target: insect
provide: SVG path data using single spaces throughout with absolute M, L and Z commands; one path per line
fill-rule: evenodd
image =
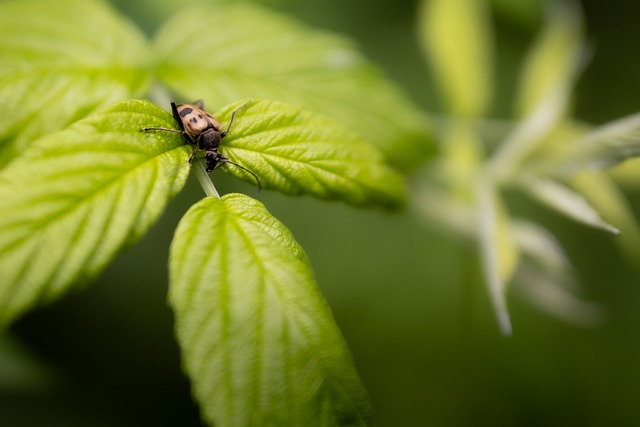
M 142 132 L 158 131 L 182 134 L 194 147 L 193 152 L 189 159 L 190 164 L 199 150 L 205 151 L 206 166 L 206 170 L 209 174 L 219 166 L 225 164 L 231 164 L 251 174 L 255 179 L 258 185 L 259 192 L 261 188 L 260 181 L 256 174 L 242 166 L 229 160 L 226 156 L 218 152 L 218 149 L 222 139 L 229 133 L 236 114 L 244 105 L 232 112 L 231 118 L 226 130 L 220 131 L 222 127 L 220 123 L 210 114 L 204 110 L 204 104 L 201 99 L 196 105 L 190 104 L 181 104 L 177 105 L 172 100 L 171 104 L 172 112 L 181 129 L 179 130 L 157 127 L 142 128 Z

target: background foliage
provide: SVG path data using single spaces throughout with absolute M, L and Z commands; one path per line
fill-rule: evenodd
M 371 396 L 378 425 L 636 425 L 640 423 L 637 401 L 640 385 L 638 329 L 640 325 L 637 259 L 624 260 L 615 237 L 574 223 L 525 199 L 514 201 L 517 212 L 539 219 L 559 237 L 579 275 L 588 299 L 600 302 L 607 313 L 603 323 L 590 328 L 575 326 L 550 317 L 517 299 L 509 299 L 516 334 L 508 340 L 499 335 L 484 288 L 475 250 L 424 225 L 407 213 L 398 216 L 372 211 L 356 211 L 341 205 L 265 192 L 259 196 L 273 214 L 291 229 L 312 260 L 316 278 L 355 357 L 359 372 Z M 174 228 L 186 208 L 202 197 L 198 185 L 188 185 L 139 245 L 120 255 L 93 287 L 23 318 L 14 329 L 22 343 L 0 342 L 15 359 L 2 359 L 17 377 L 1 376 L 0 413 L 7 425 L 20 425 L 26 417 L 35 425 L 199 425 L 198 414 L 189 397 L 189 387 L 180 367 L 166 296 L 168 247 Z M 271 0 L 268 5 L 286 10 L 315 26 L 350 34 L 361 44 L 366 54 L 382 65 L 429 112 L 441 111 L 432 80 L 421 56 L 415 32 L 415 4 L 360 0 L 348 2 Z M 640 9 L 634 2 L 605 3 L 592 0 L 583 0 L 586 30 L 594 55 L 577 87 L 574 109 L 576 118 L 598 124 L 638 111 L 640 63 L 631 53 L 640 32 L 635 19 Z M 507 116 L 509 96 L 525 46 L 530 44 L 542 18 L 536 1 L 494 1 L 496 8 L 498 93 L 493 101 L 497 117 Z M 119 6 L 150 32 L 179 6 L 170 3 L 120 2 Z M 245 191 L 251 187 L 220 174 L 215 179 L 225 191 Z M 637 180 L 626 187 L 634 212 L 639 213 Z

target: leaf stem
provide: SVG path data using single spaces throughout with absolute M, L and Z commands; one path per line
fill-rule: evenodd
M 204 167 L 203 163 L 199 159 L 194 159 L 192 166 L 192 168 L 206 195 L 210 197 L 215 197 L 219 199 L 221 198 Z

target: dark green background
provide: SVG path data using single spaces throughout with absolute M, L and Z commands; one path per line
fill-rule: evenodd
M 486 295 L 475 250 L 410 215 L 361 210 L 305 198 L 289 198 L 269 192 L 256 195 L 255 189 L 218 172 L 213 177 L 220 192 L 242 191 L 257 198 L 290 229 L 309 254 L 320 286 L 353 353 L 361 376 L 370 393 L 378 426 L 640 426 L 640 288 L 637 265 L 624 261 L 613 237 L 568 221 L 523 200 L 514 209 L 546 225 L 559 237 L 576 269 L 589 299 L 601 302 L 608 314 L 604 325 L 594 328 L 575 327 L 555 319 L 514 296 L 509 299 L 515 335 L 511 338 L 500 337 Z M 183 213 L 204 194 L 194 178 L 141 243 L 120 255 L 97 282 L 84 291 L 24 317 L 11 330 L 44 371 L 33 385 L 0 390 L 0 426 L 200 426 L 197 408 L 191 401 L 188 382 L 181 372 L 178 349 L 173 338 L 172 314 L 167 306 L 167 254 L 173 231 Z M 265 3 L 293 14 L 311 25 L 348 34 L 428 112 L 438 112 L 438 102 L 415 36 L 415 2 L 313 0 L 304 2 L 282 0 Z M 640 61 L 638 54 L 640 3 L 631 0 L 611 2 L 583 1 L 593 58 L 578 86 L 575 101 L 576 117 L 598 124 L 640 110 Z M 500 82 L 495 104 L 496 117 L 505 117 L 513 99 L 510 93 L 523 52 L 532 40 L 540 18 L 537 1 L 498 1 L 513 10 L 497 9 L 494 17 L 498 34 Z M 116 5 L 150 33 L 163 19 L 163 15 L 180 6 L 144 1 L 134 3 L 118 0 Z M 635 212 L 640 214 L 637 188 L 627 190 Z

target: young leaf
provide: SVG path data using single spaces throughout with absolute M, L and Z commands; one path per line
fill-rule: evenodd
M 520 84 L 519 112 L 524 118 L 507 138 L 491 160 L 491 166 L 496 177 L 503 181 L 511 180 L 520 169 L 525 160 L 536 151 L 540 151 L 551 135 L 552 131 L 558 127 L 567 112 L 571 91 L 579 71 L 584 50 L 581 37 L 579 12 L 565 5 L 559 6 L 555 5 L 551 10 L 550 20 L 537 45 L 529 55 Z
M 550 4 L 548 21 L 532 50 L 528 53 L 521 78 L 517 109 L 520 116 L 526 117 L 540 104 L 550 91 L 556 91 L 560 90 L 569 91 L 572 87 L 579 70 L 583 58 L 584 48 L 582 41 L 582 20 L 581 12 L 577 6 L 570 2 L 559 2 Z
M 233 111 L 239 108 L 229 134 L 222 140 L 220 151 L 230 159 L 255 173 L 265 188 L 271 188 L 290 195 L 309 194 L 322 199 L 343 200 L 352 204 L 362 206 L 379 204 L 390 207 L 396 207 L 404 202 L 404 184 L 401 176 L 385 164 L 379 152 L 356 135 L 332 119 L 305 111 L 299 107 L 275 101 L 260 100 L 237 103 L 229 105 L 215 115 L 225 127 Z M 236 166 L 228 165 L 224 169 L 230 173 L 255 184 L 255 178 Z
M 534 196 L 543 203 L 573 219 L 588 225 L 608 231 L 614 234 L 620 234 L 619 230 L 602 220 L 599 214 L 587 201 L 584 197 L 557 182 L 546 180 L 533 179 L 528 181 L 525 188 Z
M 511 228 L 510 219 L 494 187 L 487 177 L 480 177 L 477 182 L 477 198 L 480 247 L 485 275 L 495 313 L 500 327 L 504 334 L 510 335 L 512 330 L 506 302 L 506 292 L 507 286 L 519 263 L 519 253 Z
M 454 115 L 466 117 L 478 117 L 487 112 L 491 98 L 493 86 L 492 75 L 493 38 L 488 7 L 485 0 L 423 0 L 419 16 L 421 41 L 434 70 L 436 77 L 440 83 L 448 110 Z
M 432 149 L 425 119 L 405 96 L 356 50 L 352 44 L 341 37 L 305 28 L 292 19 L 264 9 L 255 4 L 232 4 L 228 2 L 210 6 L 202 5 L 186 9 L 166 23 L 155 37 L 155 47 L 159 56 L 157 72 L 160 79 L 184 100 L 203 99 L 213 105 L 222 106 L 246 97 L 276 99 L 303 106 L 338 120 L 379 147 L 390 161 L 401 167 L 411 167 L 420 163 Z
M 363 426 L 372 424 L 372 415 L 366 392 L 356 373 L 350 353 L 315 282 L 307 257 L 286 228 L 268 213 L 262 204 L 244 195 L 231 194 L 219 199 L 209 196 L 193 206 L 182 219 L 176 231 L 170 254 L 170 302 L 176 314 L 177 337 L 182 348 L 185 368 L 193 384 L 194 393 L 207 420 L 215 426 L 248 426 L 267 425 L 290 426 Z
M 605 171 L 591 170 L 575 174 L 569 181 L 572 187 L 581 193 L 591 205 L 619 227 L 622 235 L 616 241 L 621 247 L 631 264 L 635 265 L 640 256 L 640 228 L 628 200 L 622 190 L 618 187 L 616 182 Z
M 640 113 L 615 121 L 597 128 L 583 136 L 557 148 L 557 150 L 536 161 L 531 167 L 534 172 L 545 175 L 567 176 L 584 169 L 597 169 L 609 167 L 630 158 L 640 156 Z
M 512 221 L 514 236 L 522 254 L 522 260 L 516 273 L 515 290 L 520 292 L 530 301 L 556 317 L 575 324 L 583 326 L 596 325 L 602 320 L 602 311 L 600 307 L 579 298 L 580 288 L 575 280 L 573 268 L 559 243 L 549 231 L 537 224 L 523 220 Z
M 0 7 L 0 166 L 5 164 L 29 146 L 34 140 L 47 133 L 60 129 L 98 108 L 119 100 L 141 95 L 147 89 L 148 75 L 143 66 L 146 62 L 146 42 L 141 33 L 100 0 L 21 0 L 1 2 Z
M 169 114 L 146 101 L 127 101 L 115 105 L 35 142 L 31 148 L 0 172 L 0 325 L 5 324 L 35 304 L 53 300 L 72 287 L 91 278 L 101 271 L 122 247 L 136 241 L 158 217 L 166 204 L 183 186 L 189 169 L 188 159 L 189 151 L 180 135 L 161 136 L 139 132 L 145 126 L 175 126 L 174 121 Z

